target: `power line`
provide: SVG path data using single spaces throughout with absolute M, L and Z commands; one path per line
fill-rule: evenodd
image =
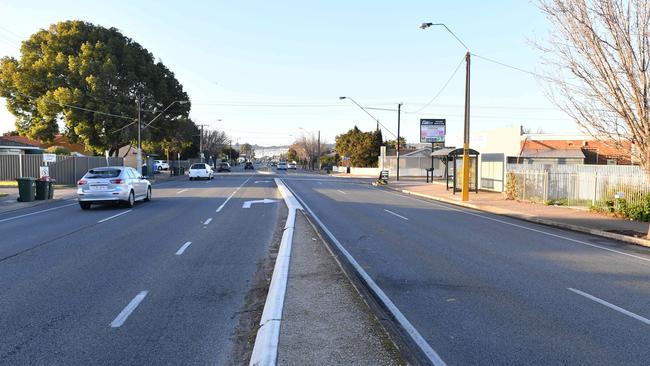
M 406 114 L 418 113 L 430 106 L 442 93 L 450 83 L 460 68 L 464 61 L 465 57 L 463 57 L 449 78 L 438 92 L 434 96 L 434 97 L 429 100 L 424 106 L 419 109 L 415 111 L 407 112 L 405 111 Z
M 107 116 L 125 119 L 133 120 L 134 118 L 100 111 L 90 109 L 83 107 L 52 101 L 45 99 L 40 99 L 48 104 L 67 107 L 69 108 L 81 110 Z M 32 100 L 39 100 L 39 98 L 28 95 L 21 92 L 16 91 L 16 93 L 21 95 Z

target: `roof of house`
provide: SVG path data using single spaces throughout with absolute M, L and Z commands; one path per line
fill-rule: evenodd
M 23 136 L 0 136 L 0 140 L 1 138 L 3 140 L 3 144 L 11 142 L 20 144 L 22 145 L 13 145 L 16 146 L 22 146 L 41 147 L 41 143 L 39 141 L 31 139 L 27 137 Z
M 41 148 L 37 145 L 30 144 L 12 139 L 15 137 L 20 137 L 18 136 L 2 136 L 4 137 L 0 137 L 0 147 L 7 148 L 11 148 L 34 149 L 38 149 Z
M 521 153 L 521 157 L 528 158 L 569 158 L 584 159 L 585 156 L 581 149 L 557 149 L 535 150 L 530 150 L 526 149 Z

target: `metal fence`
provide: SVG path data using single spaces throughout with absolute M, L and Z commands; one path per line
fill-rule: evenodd
M 508 193 L 513 194 L 517 199 L 534 202 L 585 207 L 604 207 L 616 199 L 625 199 L 628 203 L 635 204 L 640 203 L 643 196 L 650 193 L 650 183 L 645 172 L 639 166 L 596 166 L 574 165 L 533 165 L 507 164 Z
M 90 169 L 103 166 L 122 166 L 124 160 L 120 157 L 113 157 L 109 158 L 101 157 L 81 157 L 58 155 L 55 163 L 48 163 L 50 177 L 54 178 L 57 184 L 74 184 Z M 43 156 L 39 154 L 23 154 L 19 155 L 0 155 L 0 181 L 9 181 L 14 180 L 18 177 L 39 177 L 39 167 L 46 165 L 43 162 Z

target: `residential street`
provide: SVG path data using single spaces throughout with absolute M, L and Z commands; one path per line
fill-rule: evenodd
M 258 268 L 267 257 L 285 207 L 281 204 L 257 204 L 248 209 L 241 208 L 244 200 L 277 199 L 277 190 L 272 180 L 256 183 L 256 173 L 219 174 L 213 181 L 172 181 L 155 186 L 152 202 L 139 203 L 132 209 L 110 206 L 96 206 L 89 211 L 82 211 L 76 202 L 66 201 L 1 215 L 0 276 L 0 364 L 14 365 L 131 364 L 218 364 L 233 363 L 233 339 L 240 316 L 246 309 L 245 299 Z
M 451 365 L 488 364 L 492 365 L 537 364 L 645 365 L 650 354 L 646 344 L 650 315 L 648 299 L 650 294 L 650 250 L 605 239 L 551 228 L 415 198 L 370 186 L 367 181 L 297 176 L 285 178 L 285 182 L 367 272 L 444 361 Z

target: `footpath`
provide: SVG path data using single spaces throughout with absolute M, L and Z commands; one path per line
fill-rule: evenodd
M 76 200 L 77 194 L 77 188 L 70 186 L 55 186 L 55 189 L 53 199 L 47 200 L 41 200 L 29 202 L 20 202 L 17 200 L 18 196 L 18 187 L 0 187 L 0 193 L 3 193 L 7 195 L 0 194 L 0 214 L 17 210 L 41 205 L 58 201 Z M 155 179 L 151 180 L 151 181 L 154 186 L 161 183 L 173 180 L 182 180 L 188 178 L 185 176 L 176 176 L 172 177 L 168 172 L 163 172 L 159 174 L 156 174 Z
M 460 192 L 453 194 L 451 190 L 446 190 L 446 186 L 438 182 L 426 183 L 421 180 L 404 179 L 398 182 L 392 180 L 384 187 L 401 192 L 429 199 L 528 221 L 555 227 L 581 232 L 644 246 L 650 247 L 650 241 L 647 237 L 649 223 L 618 218 L 577 208 L 545 205 L 505 199 L 502 193 L 485 191 L 471 192 L 469 202 L 462 202 Z

